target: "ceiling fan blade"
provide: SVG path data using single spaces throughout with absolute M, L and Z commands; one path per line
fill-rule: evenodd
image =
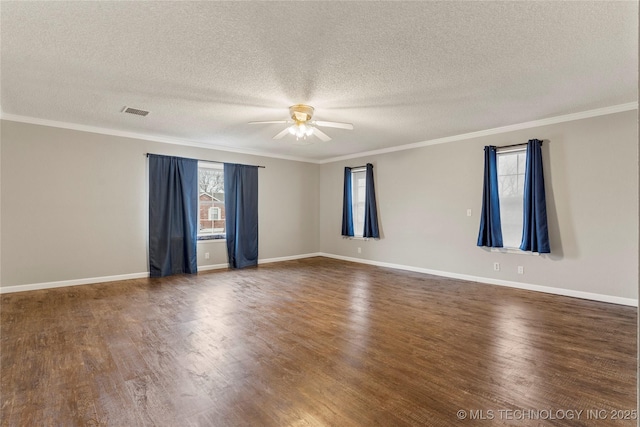
M 334 122 L 326 121 L 316 121 L 313 123 L 317 126 L 326 127 L 338 128 L 342 129 L 353 130 L 353 124 L 347 123 Z
M 324 142 L 330 141 L 331 139 L 329 136 L 317 128 L 316 127 L 312 133 Z
M 284 130 L 275 135 L 272 139 L 280 139 L 282 138 L 289 133 L 289 128 L 285 128 Z
M 273 123 L 282 124 L 287 123 L 290 121 L 283 120 L 280 120 L 276 121 L 258 121 L 248 122 L 248 124 L 275 124 Z

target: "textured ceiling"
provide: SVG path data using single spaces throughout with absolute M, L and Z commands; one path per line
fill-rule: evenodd
M 307 159 L 313 161 L 435 139 L 637 101 L 638 2 L 244 2 L 0 2 L 1 23 L 1 106 L 4 117 L 21 116 L 117 130 Z M 284 125 L 247 125 L 249 121 L 287 119 L 290 104 L 307 103 L 316 107 L 315 119 L 354 123 L 355 130 L 323 129 L 334 139 L 300 147 L 291 135 L 277 142 L 271 139 Z M 151 111 L 147 118 L 120 113 L 124 105 Z

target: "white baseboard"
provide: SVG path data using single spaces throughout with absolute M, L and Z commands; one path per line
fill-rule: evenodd
M 18 292 L 37 290 L 48 289 L 62 287 L 83 285 L 117 281 L 150 277 L 148 272 L 143 272 L 141 273 L 136 273 L 88 278 L 68 280 L 30 284 L 7 286 L 0 287 L 0 294 Z
M 228 264 L 224 263 L 226 264 L 217 264 L 202 266 L 198 266 L 198 272 L 205 271 L 213 270 L 224 269 L 228 268 Z
M 307 253 L 309 254 L 304 254 L 289 256 L 272 258 L 264 259 L 260 259 L 258 260 L 258 264 L 264 264 L 278 262 L 294 260 L 313 257 L 324 256 L 320 253 Z
M 302 254 L 290 256 L 280 257 L 261 259 L 258 260 L 258 265 L 265 264 L 286 261 L 294 260 L 313 257 L 321 256 L 321 253 L 310 253 L 308 254 Z M 198 266 L 198 271 L 204 271 L 222 269 L 228 268 L 228 264 L 218 264 L 203 266 Z
M 0 287 L 0 294 L 48 289 L 61 287 L 85 285 L 92 284 L 150 277 L 148 272 L 136 273 L 89 278 L 66 280 L 60 281 L 8 286 L 4 286 Z M 276 262 L 300 259 L 319 256 L 319 253 L 311 253 L 275 258 L 259 259 L 258 264 L 264 264 Z M 198 271 L 205 271 L 228 268 L 228 264 L 212 264 L 214 265 L 198 266 Z
M 375 261 L 326 253 L 318 252 L 289 256 L 263 259 L 259 259 L 258 264 L 265 264 L 314 257 L 319 256 L 353 262 L 377 266 L 397 269 L 463 280 L 547 293 L 616 304 L 637 307 L 639 303 L 637 299 L 619 297 L 560 288 L 549 287 L 526 283 L 509 281 L 429 269 L 398 264 Z M 6 286 L 0 287 L 0 294 L 18 292 L 92 284 L 149 277 L 149 272 L 136 273 L 88 278 L 20 285 Z M 199 271 L 205 271 L 228 268 L 228 264 L 215 264 L 197 267 Z
M 350 257 L 326 253 L 320 253 L 319 256 L 337 259 L 352 262 L 403 270 L 422 273 L 451 278 L 482 283 L 509 287 L 577 298 L 637 307 L 638 303 L 638 299 L 627 298 L 572 290 L 568 289 L 543 286 L 520 282 L 516 282 L 490 278 L 448 272 L 417 267 L 403 265 Z

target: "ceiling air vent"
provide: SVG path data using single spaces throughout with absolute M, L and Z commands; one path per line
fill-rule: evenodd
M 124 108 L 122 111 L 122 112 L 136 115 L 143 116 L 147 116 L 149 113 L 149 111 L 128 107 L 124 107 Z

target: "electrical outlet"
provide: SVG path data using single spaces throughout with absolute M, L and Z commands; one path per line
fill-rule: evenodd
M 524 267 L 522 266 L 518 266 L 517 272 L 521 275 L 524 274 Z
M 357 251 L 360 255 L 362 251 L 361 252 L 361 247 L 359 247 L 358 246 Z
M 210 254 L 211 253 L 207 252 L 205 254 L 205 259 L 210 259 Z
M 471 209 L 467 209 L 467 216 L 470 217 L 472 216 L 472 211 Z
M 500 263 L 496 262 L 494 264 L 494 268 L 493 266 L 494 271 L 500 271 Z

